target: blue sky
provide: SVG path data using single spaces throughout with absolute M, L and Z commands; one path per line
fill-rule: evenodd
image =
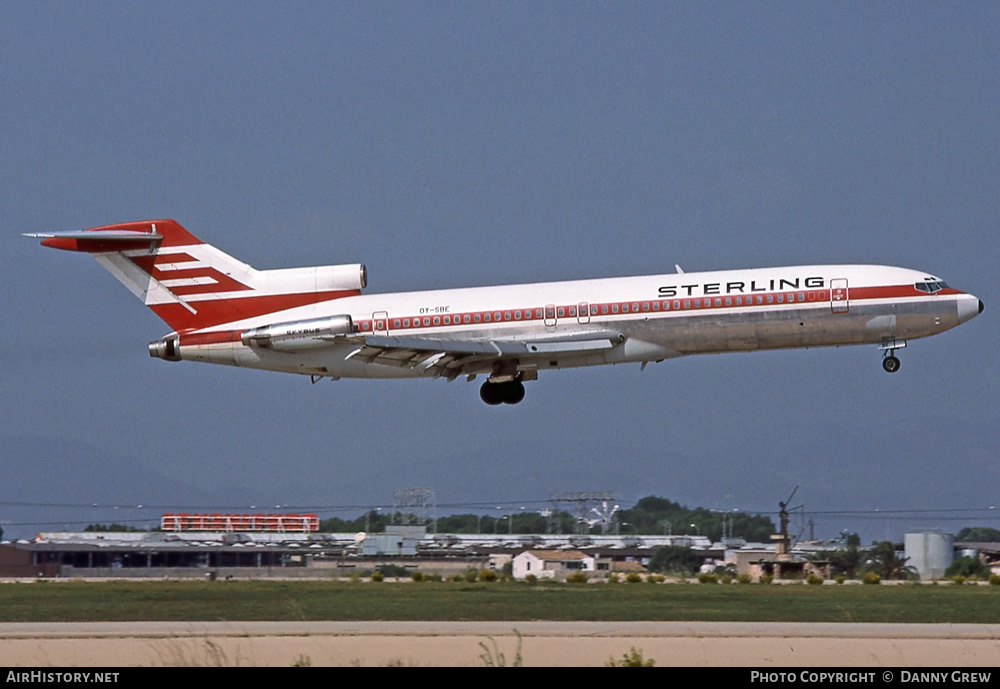
M 537 507 L 555 491 L 615 490 L 626 505 L 649 493 L 708 508 L 774 511 L 796 485 L 822 536 L 850 527 L 868 538 L 900 538 L 905 528 L 1000 527 L 992 511 L 1000 485 L 996 224 L 1000 207 L 1000 10 L 986 3 L 113 3 L 0 3 L 0 237 L 3 316 L 0 327 L 0 468 L 0 526 L 17 535 L 96 520 L 156 518 L 165 506 L 319 506 L 326 515 L 354 516 L 365 506 L 391 506 L 393 489 L 429 485 L 443 505 L 478 503 Z M 478 383 L 431 381 L 309 383 L 306 378 L 149 359 L 146 344 L 170 331 L 95 263 L 83 256 L 45 250 L 19 233 L 64 230 L 156 217 L 172 217 L 201 238 L 261 269 L 352 262 L 368 264 L 370 292 L 671 272 L 810 263 L 882 263 L 926 270 L 983 299 L 986 313 L 954 331 L 909 344 L 898 375 L 883 374 L 875 347 L 697 357 L 647 367 L 621 366 L 543 374 L 518 407 L 489 408 L 478 401 Z M 978 510 L 887 515 L 889 510 Z

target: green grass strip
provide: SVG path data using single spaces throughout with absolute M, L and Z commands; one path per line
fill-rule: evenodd
M 868 622 L 923 623 L 996 623 L 1000 618 L 1000 587 L 904 585 L 897 586 L 655 585 L 587 585 L 504 583 L 473 584 L 449 582 L 400 583 L 225 581 L 162 581 L 116 582 L 49 582 L 0 584 L 0 622 L 96 621 L 216 621 L 501 620 Z

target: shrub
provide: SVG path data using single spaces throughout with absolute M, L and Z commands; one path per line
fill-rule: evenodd
M 626 583 L 640 583 L 643 581 L 643 577 L 639 573 L 633 572 L 629 572 L 626 576 Z
M 428 573 L 424 574 L 424 581 L 439 582 L 443 581 L 443 578 L 441 574 L 436 572 L 431 572 L 433 573 Z
M 697 578 L 698 582 L 702 584 L 717 584 L 719 580 L 717 575 L 709 573 L 698 573 Z
M 499 577 L 496 571 L 490 570 L 483 570 L 478 573 L 478 580 L 481 582 L 495 582 Z
M 1000 586 L 1000 575 L 995 574 L 991 574 L 988 580 L 990 585 L 996 586 Z
M 664 575 L 656 573 L 652 573 L 647 575 L 646 579 L 647 583 L 652 583 L 656 584 L 663 583 L 666 578 Z
M 814 573 L 810 573 L 806 579 L 806 583 L 810 585 L 822 585 L 824 582 L 824 578 Z
M 399 565 L 393 564 L 382 564 L 376 569 L 385 577 L 391 577 L 398 578 L 411 576 L 411 570 Z
M 834 580 L 838 584 L 844 584 L 846 580 L 846 576 L 844 575 L 837 575 Z
M 866 585 L 877 585 L 881 583 L 881 579 L 879 575 L 873 572 L 867 572 L 863 577 L 862 582 Z
M 457 573 L 448 577 L 448 582 L 454 582 L 458 583 L 466 581 L 466 575 Z
M 951 578 L 951 581 L 956 585 L 963 585 L 966 581 L 966 577 L 961 575 L 956 575 Z
M 586 572 L 580 571 L 576 571 L 569 575 L 568 575 L 566 579 L 567 583 L 576 584 L 586 584 L 589 580 L 589 576 Z
M 532 584 L 536 583 L 538 580 L 537 576 L 533 574 L 527 574 L 525 577 L 525 582 Z
M 384 580 L 384 576 L 381 571 L 375 570 L 371 575 L 371 582 L 381 582 Z
M 759 583 L 761 584 L 765 584 L 767 585 L 772 584 L 774 578 L 773 575 L 765 574 L 760 576 Z
M 419 571 L 413 571 L 410 575 L 411 580 L 414 582 L 420 582 L 424 580 L 424 574 Z
M 615 584 L 620 583 L 621 580 L 619 579 L 618 575 L 614 573 L 609 573 L 607 581 L 610 584 Z
M 976 557 L 970 556 L 964 556 L 955 559 L 945 571 L 943 576 L 947 577 L 962 576 L 969 580 L 973 577 L 985 578 L 989 576 L 990 570 L 988 566 Z
M 484 650 L 480 657 L 485 667 L 507 667 L 508 663 L 505 654 L 500 651 L 496 641 L 493 637 L 486 637 L 492 646 L 492 648 L 482 641 L 479 645 Z M 515 629 L 514 632 L 517 638 L 517 642 L 515 655 L 510 664 L 511 667 L 521 667 L 523 663 L 521 652 L 523 638 L 519 631 Z
M 465 573 L 464 578 L 466 582 L 470 583 L 474 583 L 478 580 L 478 576 L 479 572 L 474 569 L 470 569 Z
M 737 581 L 740 584 L 750 584 L 752 580 L 751 576 L 747 573 L 738 574 Z
M 641 650 L 632 647 L 629 652 L 625 654 L 617 660 L 611 656 L 605 664 L 606 667 L 654 667 L 656 662 L 652 659 L 645 659 Z

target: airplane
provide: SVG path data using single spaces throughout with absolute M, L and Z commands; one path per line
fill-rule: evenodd
M 686 273 L 677 265 L 673 274 L 364 295 L 368 272 L 362 263 L 259 271 L 199 239 L 172 220 L 150 220 L 97 227 L 75 232 L 25 234 L 48 247 L 90 254 L 174 330 L 149 345 L 149 356 L 170 361 L 188 360 L 307 375 L 314 383 L 321 379 L 442 377 L 448 380 L 486 376 L 479 395 L 488 405 L 517 404 L 525 397 L 524 382 L 536 380 L 540 371 L 609 364 L 654 362 L 696 354 L 867 344 L 879 346 L 884 370 L 894 374 L 901 364 L 895 353 L 913 339 L 931 336 L 966 322 L 983 311 L 983 302 L 924 272 L 897 267 L 868 265 L 820 265 Z

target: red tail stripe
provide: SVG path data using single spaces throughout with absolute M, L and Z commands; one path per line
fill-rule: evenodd
M 196 309 L 197 313 L 193 314 L 180 303 L 170 303 L 149 305 L 151 309 L 171 327 L 178 331 L 189 329 L 200 329 L 297 307 L 359 295 L 359 290 L 345 290 L 308 293 L 246 297 L 235 299 L 224 299 L 190 302 L 191 307 Z

